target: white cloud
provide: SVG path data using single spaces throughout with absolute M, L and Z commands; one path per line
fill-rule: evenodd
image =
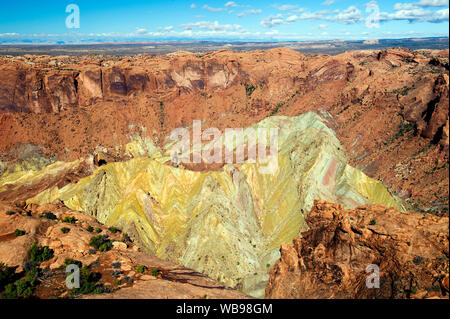
M 233 7 L 238 7 L 238 6 L 234 1 L 230 1 L 226 3 L 225 6 L 226 8 Z
M 169 32 L 173 31 L 174 27 L 172 26 L 169 26 L 165 27 L 159 27 L 156 29 L 160 32 Z
M 144 28 L 136 27 L 136 29 L 135 34 L 138 35 L 146 35 L 150 32 L 148 30 Z
M 214 8 L 209 6 L 205 4 L 203 7 L 203 9 L 211 12 L 219 12 L 223 11 L 223 8 Z
M 329 6 L 333 4 L 334 4 L 335 1 L 333 0 L 327 0 L 323 2 L 322 5 L 325 6 Z
M 296 15 L 292 15 L 288 17 L 285 20 L 286 23 L 292 23 L 299 20 L 299 17 Z
M 186 30 L 203 30 L 216 31 L 214 32 L 221 31 L 236 31 L 243 30 L 242 26 L 235 24 L 234 25 L 228 24 L 222 25 L 217 21 L 213 22 L 205 21 L 201 21 L 199 22 L 189 23 L 180 25 L 180 28 Z
M 343 22 L 341 23 L 348 24 L 354 24 L 363 20 L 362 14 L 360 10 L 355 6 L 351 6 L 341 12 L 340 12 L 335 16 L 331 18 L 332 21 Z
M 191 9 L 195 9 L 196 7 L 196 5 L 195 4 L 191 4 L 190 7 Z
M 318 29 L 323 30 L 325 30 L 329 28 L 328 25 L 324 24 L 320 24 L 318 27 Z
M 247 10 L 242 12 L 236 15 L 239 17 L 243 17 L 247 15 L 257 15 L 262 13 L 262 10 L 260 9 L 250 9 L 252 10 Z
M 417 4 L 418 6 L 427 7 L 439 7 L 448 6 L 449 4 L 449 0 L 420 0 Z
M 285 4 L 287 5 L 282 5 L 278 7 L 277 8 L 282 11 L 288 11 L 296 9 L 299 6 L 295 5 Z
M 280 33 L 276 30 L 273 30 L 265 32 L 265 36 L 266 35 L 270 36 L 277 35 Z
M 305 20 L 324 20 L 326 19 L 326 15 L 330 13 L 328 12 L 330 11 L 324 10 L 320 11 L 312 12 L 307 12 L 303 13 L 300 17 L 300 19 Z
M 279 25 L 284 23 L 283 15 L 279 14 L 275 16 L 270 16 L 260 21 L 260 25 L 267 28 L 271 28 Z
M 422 7 L 419 7 L 413 4 L 396 4 L 394 7 L 394 13 L 380 12 L 380 21 L 387 21 L 402 20 L 407 21 L 411 23 L 416 22 L 424 22 L 437 23 L 444 22 L 449 20 L 449 10 L 448 8 L 435 11 L 427 10 Z

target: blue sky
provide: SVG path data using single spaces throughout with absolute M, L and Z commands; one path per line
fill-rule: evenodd
M 39 1 L 22 0 L 3 2 L 0 14 L 0 43 L 21 42 L 39 42 L 54 43 L 58 41 L 71 42 L 124 41 L 205 40 L 217 40 L 296 41 L 340 39 L 345 40 L 440 36 L 448 36 L 449 20 L 449 0 L 418 0 L 412 1 L 390 0 L 376 0 L 350 1 L 346 0 L 286 1 L 261 0 L 257 1 L 221 1 L 217 0 L 191 1 L 168 0 L 164 1 L 129 1 L 99 0 Z M 68 4 L 76 4 L 80 11 L 80 28 L 68 28 L 65 21 L 70 14 L 65 11 Z

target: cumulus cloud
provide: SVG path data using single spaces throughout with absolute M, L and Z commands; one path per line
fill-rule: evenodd
M 211 7 L 205 4 L 203 7 L 203 9 L 208 11 L 211 12 L 219 12 L 223 11 L 223 8 L 217 8 Z
M 226 8 L 233 7 L 238 7 L 238 6 L 234 1 L 230 1 L 226 3 L 225 6 Z
M 329 14 L 329 11 L 325 10 L 321 10 L 323 11 L 307 12 L 303 13 L 300 17 L 301 20 L 324 20 L 326 19 L 328 14 Z
M 322 5 L 325 6 L 329 6 L 333 4 L 334 4 L 335 1 L 333 0 L 327 0 L 323 2 Z
M 414 4 L 409 3 L 397 4 L 394 7 L 394 13 L 380 12 L 380 21 L 396 21 L 402 20 L 407 21 L 411 23 L 418 22 L 424 22 L 437 23 L 444 22 L 449 20 L 449 9 L 447 8 L 435 11 L 429 10 Z
M 191 9 L 195 9 L 196 7 L 196 5 L 195 4 L 191 4 L 190 7 Z
M 425 7 L 439 7 L 448 6 L 449 4 L 449 0 L 420 0 L 417 4 L 418 6 Z
M 135 32 L 136 35 L 145 35 L 149 33 L 149 31 L 147 29 L 139 27 L 136 27 Z
M 260 9 L 250 9 L 252 10 L 248 10 L 238 13 L 237 16 L 239 17 L 243 17 L 247 15 L 257 15 L 262 13 L 262 10 Z
M 169 32 L 173 31 L 174 27 L 172 26 L 169 26 L 165 27 L 159 27 L 156 29 L 160 32 Z
M 272 16 L 270 16 L 260 21 L 260 25 L 267 28 L 271 28 L 282 24 L 284 23 L 283 15 L 279 14 L 278 15 Z
M 236 31 L 243 30 L 242 26 L 235 24 L 232 25 L 230 24 L 221 25 L 218 21 L 213 22 L 205 21 L 198 21 L 200 22 L 189 23 L 180 25 L 180 28 L 186 30 L 203 30 L 216 31 L 214 32 L 221 31 Z
M 292 16 L 288 16 L 285 20 L 285 23 L 292 23 L 300 19 L 299 18 L 297 15 L 290 15 Z
M 362 14 L 360 10 L 355 6 L 350 6 L 350 7 L 340 12 L 336 15 L 333 17 L 331 17 L 331 20 L 334 21 L 341 22 L 345 24 L 354 24 L 363 20 Z
M 280 33 L 276 30 L 273 30 L 265 32 L 265 35 L 270 36 L 278 35 Z

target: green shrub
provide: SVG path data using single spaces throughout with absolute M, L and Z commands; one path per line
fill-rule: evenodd
M 102 229 L 98 227 L 95 229 L 96 234 L 97 233 L 101 233 L 102 231 Z
M 242 84 L 244 85 L 246 93 L 246 95 L 248 98 L 251 97 L 251 96 L 256 89 L 256 87 L 252 85 L 246 83 Z
M 376 225 L 376 220 L 374 219 L 372 219 L 369 224 L 372 225 Z
M 124 233 L 122 235 L 122 241 L 126 243 L 130 243 L 132 242 L 130 236 L 128 234 Z
M 76 219 L 75 217 L 71 216 L 67 216 L 63 218 L 62 221 L 62 222 L 67 223 L 75 224 L 77 220 Z
M 94 293 L 99 294 L 97 293 L 109 292 L 108 290 L 103 287 L 104 286 L 98 283 L 101 278 L 101 274 L 96 272 L 90 272 L 89 267 L 87 266 L 83 266 L 80 271 L 80 288 L 72 289 L 70 293 L 72 296 L 76 295 L 80 295 Z
M 110 240 L 106 239 L 101 235 L 97 235 L 99 236 L 95 236 L 90 239 L 90 245 L 94 247 L 100 251 L 103 252 L 110 250 L 112 247 L 112 243 Z
M 41 218 L 45 218 L 51 220 L 55 220 L 57 219 L 56 215 L 50 212 L 44 212 L 41 216 Z
M 10 273 L 8 280 L 11 282 L 4 286 L 4 292 L 2 295 L 3 298 L 10 299 L 29 298 L 33 296 L 35 290 L 39 283 L 37 279 L 39 270 L 35 265 L 30 269 L 29 269 L 24 278 L 13 282 L 15 275 L 11 276 Z
M 152 269 L 151 271 L 151 275 L 155 277 L 156 277 L 160 274 L 160 270 L 156 269 Z
M 112 233 L 115 234 L 120 230 L 118 229 L 117 228 L 112 226 L 111 228 L 110 226 L 108 230 Z
M 7 285 L 15 281 L 16 280 L 16 276 L 15 271 L 17 267 L 9 267 L 6 265 L 2 263 L 0 263 L 0 291 L 2 291 L 5 287 Z
M 16 229 L 14 232 L 15 237 L 18 237 L 23 236 L 27 233 L 23 230 Z
M 85 229 L 89 232 L 93 232 L 94 230 L 92 226 L 89 226 Z
M 66 258 L 64 262 L 64 266 L 72 265 L 76 265 L 80 268 L 82 268 L 82 266 L 83 266 L 81 261 L 75 260 L 70 258 Z
M 62 227 L 64 228 L 61 228 L 61 232 L 65 234 L 69 232 L 70 230 L 70 229 L 66 227 Z
M 143 274 L 148 268 L 144 265 L 140 265 L 138 266 L 137 266 L 136 270 L 138 273 Z
M 40 263 L 51 259 L 54 255 L 54 251 L 48 247 L 47 246 L 43 247 L 38 245 L 35 241 L 32 246 L 28 251 L 28 255 L 30 256 L 30 261 Z

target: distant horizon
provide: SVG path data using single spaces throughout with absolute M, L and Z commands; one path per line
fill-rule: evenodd
M 0 43 L 0 46 L 71 46 L 94 45 L 117 45 L 130 44 L 128 45 L 158 44 L 169 43 L 167 44 L 188 43 L 206 43 L 229 44 L 244 44 L 259 43 L 263 44 L 280 43 L 309 43 L 342 42 L 346 42 L 350 43 L 355 42 L 380 41 L 391 41 L 414 40 L 439 39 L 445 39 L 450 40 L 449 36 L 430 36 L 426 37 L 420 37 L 388 38 L 358 39 L 347 40 L 338 38 L 323 40 L 325 39 L 313 40 L 264 40 L 250 39 L 246 40 L 238 39 L 203 39 L 199 40 L 195 39 L 163 39 L 155 40 L 151 39 L 145 40 L 118 41 L 78 42 L 59 43 L 45 42 L 6 42 Z
M 185 41 L 272 42 L 332 40 L 354 41 L 356 40 L 449 37 L 449 0 L 443 0 L 388 0 L 345 0 L 295 1 L 257 0 L 237 1 L 217 0 L 187 1 L 177 0 L 159 1 L 137 0 L 127 2 L 102 0 L 95 1 L 81 0 L 71 0 L 63 3 L 43 0 L 38 3 L 28 0 L 3 3 L 0 15 L 0 44 L 14 44 L 23 43 L 52 44 L 115 43 Z

